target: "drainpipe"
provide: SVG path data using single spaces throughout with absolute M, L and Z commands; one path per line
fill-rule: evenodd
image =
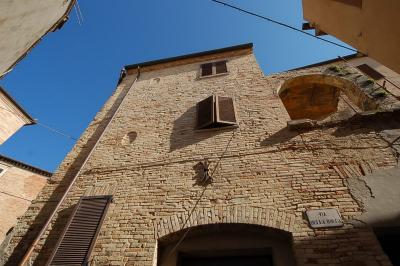
M 45 225 L 43 226 L 41 230 L 32 243 L 19 264 L 17 265 L 21 266 L 25 265 L 33 251 L 35 246 L 39 241 L 42 236 L 46 231 L 52 220 L 60 207 L 66 198 L 69 192 L 73 186 L 80 174 L 82 170 L 88 161 L 103 136 L 106 132 L 109 126 L 114 119 L 118 113 L 121 107 L 124 103 L 127 96 L 140 76 L 140 66 L 138 66 L 137 71 L 137 75 L 135 79 L 122 100 L 118 107 L 107 124 L 105 128 L 90 151 L 88 155 L 85 159 L 83 163 L 67 188 L 61 199 L 54 210 L 46 221 Z

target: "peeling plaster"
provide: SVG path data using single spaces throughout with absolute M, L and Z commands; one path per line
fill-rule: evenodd
M 389 169 L 378 170 L 371 174 L 360 177 L 349 177 L 346 182 L 351 194 L 363 209 L 363 213 L 359 216 L 354 218 L 352 222 L 357 223 L 367 224 L 374 227 L 389 226 L 400 226 L 400 166 Z

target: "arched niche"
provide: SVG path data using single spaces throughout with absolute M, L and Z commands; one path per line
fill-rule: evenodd
M 255 266 L 261 265 L 268 266 L 288 266 L 295 265 L 295 261 L 292 246 L 292 233 L 283 230 L 260 225 L 236 223 L 221 223 L 215 224 L 200 225 L 186 228 L 164 236 L 158 240 L 158 247 L 157 266 L 188 266 L 211 265 L 227 265 L 234 266 L 238 265 Z
M 377 108 L 377 104 L 365 94 L 359 86 L 350 80 L 337 76 L 321 74 L 314 74 L 295 77 L 285 81 L 278 90 L 278 94 L 282 101 L 289 115 L 292 120 L 303 119 L 322 120 L 326 118 L 337 111 L 340 93 L 344 93 L 351 101 L 354 104 L 364 111 L 373 110 Z

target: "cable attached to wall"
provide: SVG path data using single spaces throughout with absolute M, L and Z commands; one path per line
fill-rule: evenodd
M 189 214 L 181 228 L 181 230 L 183 230 L 192 216 L 195 210 L 196 210 L 199 203 L 202 199 L 210 183 L 207 183 L 204 187 L 195 203 L 195 204 Z M 232 134 L 223 152 L 219 157 L 217 162 L 213 169 L 209 175 L 209 178 L 213 179 L 213 177 L 222 159 L 226 153 L 235 135 L 236 129 L 232 132 Z M 176 244 L 171 250 L 168 255 L 168 257 L 170 257 L 184 240 L 191 229 L 191 227 L 188 227 L 184 234 L 182 236 Z M 208 171 L 207 169 L 207 173 L 208 175 Z M 208 163 L 207 166 L 208 168 Z
M 78 141 L 76 140 L 78 139 L 68 134 L 61 131 L 62 130 L 55 129 L 55 128 L 41 122 L 40 123 L 38 119 L 34 119 L 35 123 L 40 126 L 52 132 L 67 138 L 74 141 Z M 6 108 L 0 106 L 0 109 L 4 110 L 16 116 L 18 116 L 20 115 Z

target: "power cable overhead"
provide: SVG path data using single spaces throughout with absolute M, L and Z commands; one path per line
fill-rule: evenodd
M 40 122 L 36 119 L 34 119 L 36 124 L 43 127 L 44 128 L 54 133 L 58 134 L 67 138 L 71 140 L 77 141 L 78 139 L 70 135 L 63 132 L 48 125 L 44 124 Z M 18 116 L 18 114 L 6 108 L 0 106 L 0 109 L 4 110 L 14 115 Z
M 72 136 L 62 132 L 62 131 L 56 129 L 40 122 L 37 120 L 36 119 L 36 124 L 44 128 L 48 129 L 48 130 L 65 137 L 72 140 L 77 141 L 77 138 L 73 137 Z
M 367 56 L 366 54 L 362 53 L 357 50 L 335 42 L 333 41 L 327 40 L 323 38 L 319 37 L 290 25 L 284 23 L 264 16 L 255 13 L 241 8 L 221 1 L 215 0 L 209 0 L 215 3 L 223 5 L 241 12 L 266 20 L 270 22 L 281 26 L 301 33 L 314 38 L 333 45 L 349 50 L 353 52 L 356 52 L 361 54 Z

